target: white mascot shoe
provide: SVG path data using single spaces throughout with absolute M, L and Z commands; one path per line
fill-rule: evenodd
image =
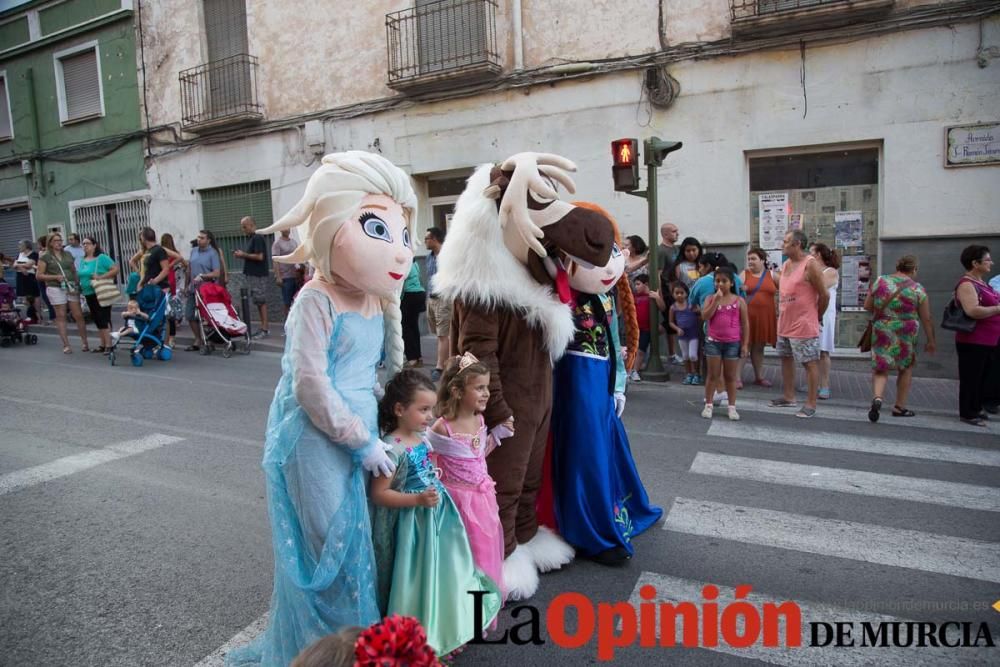
M 537 533 L 533 538 L 522 546 L 526 548 L 535 566 L 539 572 L 544 573 L 560 568 L 573 560 L 576 550 L 546 526 L 539 526 Z
M 532 558 L 525 545 L 518 545 L 512 553 L 503 561 L 503 570 L 504 586 L 508 600 L 524 600 L 534 595 L 539 585 L 539 576 Z

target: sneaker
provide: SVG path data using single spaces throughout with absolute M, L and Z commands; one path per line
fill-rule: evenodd
M 707 419 L 711 419 L 713 415 L 713 405 L 710 403 L 706 403 L 701 413 L 701 417 Z
M 694 376 L 691 374 L 687 374 L 680 384 L 685 385 L 689 385 L 693 384 L 693 382 Z
M 829 388 L 820 388 L 818 391 L 818 398 L 822 400 L 827 400 L 831 398 L 831 392 Z
M 681 357 L 680 356 L 675 354 L 671 357 L 670 358 L 670 363 L 674 365 L 682 365 L 683 361 Z
M 637 382 L 642 382 L 641 378 L 636 370 L 632 370 L 628 377 L 630 381 Z
M 269 337 L 269 333 L 267 329 L 260 329 L 250 337 L 253 339 L 261 339 Z
M 692 379 L 691 383 L 689 384 L 696 385 L 702 385 L 704 384 L 704 380 L 701 375 L 695 374 Z
M 435 382 L 439 381 L 443 373 L 442 369 L 436 368 L 431 371 L 431 380 Z
M 728 406 L 728 419 L 732 421 L 740 421 L 740 416 L 737 411 L 735 406 Z

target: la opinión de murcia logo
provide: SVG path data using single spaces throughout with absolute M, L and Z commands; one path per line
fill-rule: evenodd
M 736 649 L 759 645 L 769 648 L 803 648 L 803 625 L 801 607 L 793 601 L 755 603 L 748 600 L 752 585 L 737 585 L 733 600 L 721 606 L 718 601 L 719 587 L 710 584 L 702 587 L 702 601 L 655 602 L 658 593 L 653 585 L 644 585 L 639 590 L 640 603 L 636 605 L 628 602 L 594 602 L 581 593 L 569 592 L 558 595 L 545 610 L 544 623 L 548 638 L 560 648 L 580 649 L 596 640 L 596 655 L 599 661 L 613 661 L 616 649 L 637 645 L 643 648 L 713 648 L 723 644 Z M 962 622 L 937 623 L 908 621 L 858 622 L 833 620 L 829 621 L 809 621 L 809 647 L 877 648 L 892 647 L 995 647 L 988 623 Z M 512 607 L 510 614 L 517 623 L 500 634 L 487 636 L 479 630 L 471 644 L 545 644 L 542 634 L 542 617 L 537 607 L 529 604 Z M 475 626 L 483 628 L 482 599 L 488 593 L 481 591 L 468 591 L 476 600 Z M 575 624 L 566 623 L 571 614 L 576 620 Z

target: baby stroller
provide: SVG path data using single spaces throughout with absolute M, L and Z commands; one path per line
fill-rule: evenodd
M 122 342 L 127 340 L 131 346 L 129 350 L 132 366 L 142 367 L 144 359 L 158 358 L 162 361 L 168 361 L 172 356 L 172 349 L 164 344 L 163 333 L 166 321 L 168 298 L 161 288 L 151 285 L 143 288 L 135 297 L 140 311 L 147 314 L 149 320 L 143 321 L 138 319 L 132 320 L 132 330 L 113 341 L 108 355 L 112 366 L 116 364 L 117 348 Z
M 37 336 L 28 332 L 28 320 L 22 317 L 19 309 L 16 304 L 16 298 L 15 291 L 8 283 L 0 281 L 0 347 L 7 347 L 18 342 L 22 342 L 27 345 L 33 345 L 37 343 Z
M 200 354 L 209 355 L 214 349 L 213 343 L 223 345 L 222 353 L 225 358 L 231 357 L 238 343 L 242 338 L 241 349 L 244 355 L 251 352 L 251 341 L 249 329 L 245 323 L 241 321 L 232 305 L 228 290 L 217 283 L 203 282 L 195 288 L 195 299 L 201 328 Z

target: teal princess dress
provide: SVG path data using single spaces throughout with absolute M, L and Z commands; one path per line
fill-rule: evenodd
M 270 409 L 263 462 L 274 555 L 274 582 L 267 630 L 252 643 L 227 655 L 227 664 L 286 667 L 305 646 L 346 626 L 368 626 L 380 620 L 375 591 L 375 564 L 366 489 L 366 474 L 359 463 L 368 447 L 377 445 L 376 367 L 382 355 L 383 321 L 381 314 L 367 318 L 355 312 L 338 313 L 327 295 L 318 288 L 303 288 L 291 310 L 286 329 L 288 334 L 280 378 Z M 351 433 L 352 443 L 337 442 L 330 433 Z
M 383 615 L 397 614 L 416 617 L 426 630 L 429 645 L 440 655 L 450 653 L 472 639 L 475 634 L 475 598 L 468 591 L 484 591 L 481 615 L 482 629 L 486 629 L 495 618 L 501 605 L 499 592 L 493 581 L 475 567 L 469 541 L 458 509 L 438 477 L 430 458 L 430 447 L 425 442 L 408 448 L 396 442 L 391 453 L 397 466 L 389 488 L 404 493 L 419 493 L 432 486 L 437 489 L 439 502 L 436 507 L 388 508 L 373 506 L 373 538 L 377 564 L 379 609 Z

